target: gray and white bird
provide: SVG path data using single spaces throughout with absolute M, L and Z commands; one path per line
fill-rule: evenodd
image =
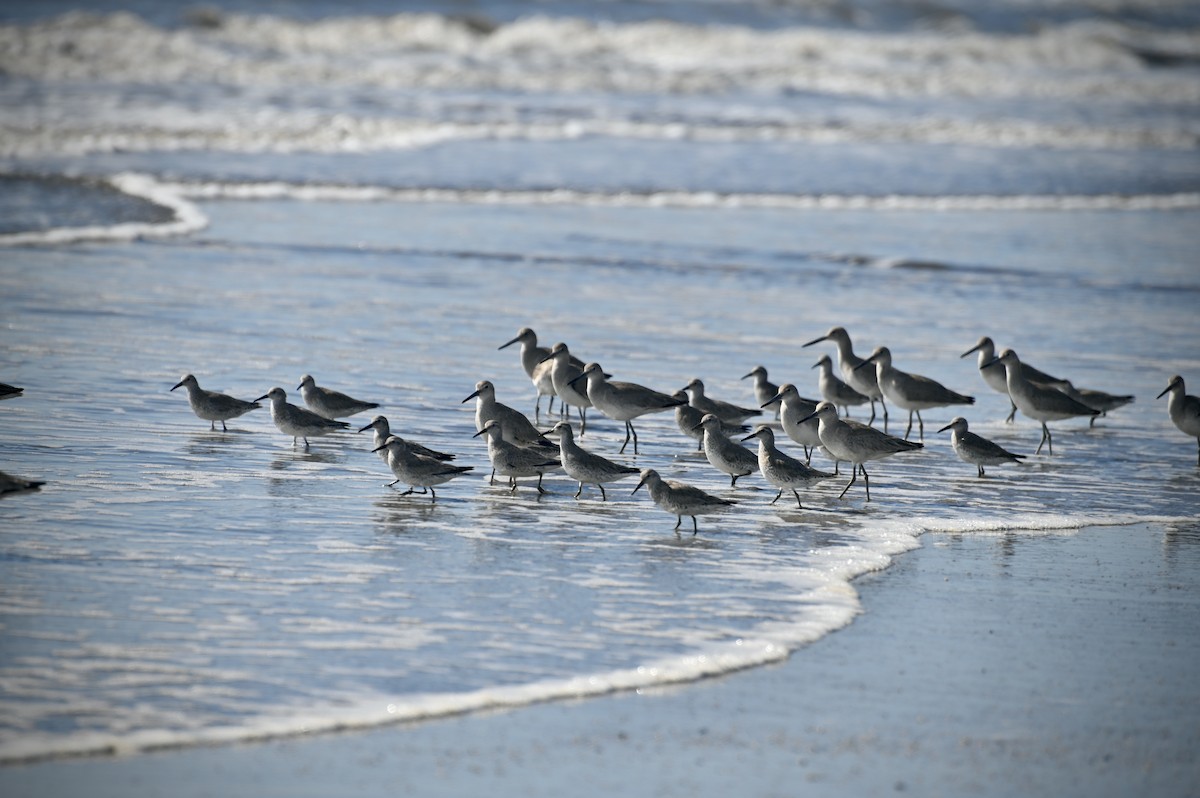
M 873 423 L 876 417 L 875 402 L 879 401 L 886 425 L 888 417 L 887 407 L 877 381 L 876 371 L 869 368 L 865 369 L 859 368 L 865 360 L 855 354 L 849 334 L 843 327 L 837 326 L 830 329 L 825 335 L 806 342 L 803 346 L 808 347 L 826 340 L 833 341 L 838 351 L 840 369 L 845 382 L 857 391 L 869 398 L 871 405 L 871 414 L 868 424 Z
M 864 478 L 867 501 L 870 501 L 869 476 L 864 466 L 864 462 L 884 458 L 902 452 L 922 449 L 924 444 L 912 442 L 896 437 L 870 426 L 851 424 L 839 418 L 836 408 L 832 403 L 821 401 L 811 417 L 819 419 L 819 432 L 822 444 L 834 459 L 853 463 L 852 477 L 838 498 L 842 498 L 854 483 L 860 470 Z
M 303 439 L 306 448 L 310 447 L 308 438 L 321 436 L 350 427 L 349 423 L 326 418 L 306 409 L 287 402 L 286 392 L 280 387 L 276 386 L 254 401 L 270 399 L 272 420 L 280 431 L 293 437 L 293 447 L 299 439 Z
M 1168 412 L 1172 421 L 1178 429 L 1186 435 L 1197 438 L 1197 463 L 1200 467 L 1200 398 L 1186 394 L 1184 380 L 1181 375 L 1173 375 L 1170 379 L 1168 386 L 1155 398 L 1159 398 L 1169 393 Z
M 751 417 L 762 413 L 761 409 L 743 407 L 727 402 L 706 397 L 704 383 L 698 378 L 693 378 L 682 390 L 688 393 L 691 406 L 703 413 L 716 415 L 721 421 L 731 424 L 741 424 Z
M 701 420 L 700 425 L 704 435 L 702 444 L 705 455 L 711 465 L 731 477 L 731 487 L 735 487 L 737 479 L 758 470 L 758 461 L 753 452 L 726 436 L 721 430 L 722 421 L 714 414 L 708 413 Z
M 849 406 L 858 406 L 870 402 L 869 398 L 852 387 L 833 373 L 833 362 L 829 355 L 823 355 L 811 368 L 821 368 L 819 376 L 819 390 L 824 401 L 828 401 L 841 408 L 843 415 L 849 415 Z
M 697 441 L 697 451 L 703 451 L 703 441 L 704 431 L 700 423 L 705 414 L 688 404 L 688 395 L 681 390 L 674 393 L 671 397 L 682 402 L 674 407 L 676 422 L 681 432 Z M 722 421 L 722 432 L 730 437 L 748 432 L 750 426 L 741 424 L 730 424 Z
M 632 419 L 651 413 L 669 410 L 679 404 L 680 400 L 672 396 L 635 383 L 608 380 L 600 364 L 592 362 L 586 365 L 580 375 L 570 382 L 574 386 L 585 380 L 586 394 L 593 407 L 610 419 L 625 422 L 626 438 L 619 452 L 623 453 L 631 438 L 634 445 L 634 454 L 638 454 L 638 438 Z
M 959 356 L 963 358 L 977 352 L 977 367 L 986 384 L 996 392 L 1008 396 L 1007 378 L 1003 369 L 990 369 L 985 367 L 995 359 L 996 350 L 993 340 L 987 336 L 982 336 L 974 346 Z M 1023 376 L 1029 381 L 1059 388 L 1067 382 L 1039 370 L 1027 363 L 1022 362 L 1021 369 Z M 1010 396 L 1011 411 L 1006 419 L 1006 423 L 1012 423 L 1018 408 Z
M 984 466 L 1011 463 L 1018 463 L 1027 456 L 1010 452 L 997 444 L 970 431 L 967 420 L 962 417 L 956 417 L 938 432 L 952 430 L 951 441 L 955 453 L 965 462 L 976 466 L 979 478 L 985 476 Z
M 386 463 L 389 455 L 387 450 L 382 448 L 386 444 L 388 438 L 393 436 L 388 419 L 382 415 L 376 415 L 371 422 L 358 429 L 359 433 L 370 429 L 374 430 L 373 451 L 377 451 Z M 417 454 L 444 462 L 454 461 L 456 455 L 433 450 L 413 441 L 394 436 L 406 445 L 409 449 Z
M 807 462 L 811 462 L 811 454 L 813 449 L 821 445 L 818 430 L 818 422 L 814 419 L 807 420 L 816 408 L 818 402 L 801 396 L 793 383 L 783 383 L 776 396 L 764 403 L 764 408 L 778 402 L 780 407 L 779 418 L 783 429 L 788 438 L 803 447 Z
M 1098 411 L 1100 416 L 1106 416 L 1109 411 L 1114 410 L 1131 403 L 1136 399 L 1133 395 L 1116 395 L 1095 389 L 1083 388 L 1076 388 L 1069 380 L 1065 380 L 1053 386 L 1070 396 L 1081 403 Z M 1097 416 L 1092 416 L 1089 426 L 1094 426 Z
M 1035 455 L 1040 453 L 1042 446 L 1046 445 L 1052 455 L 1052 438 L 1046 422 L 1081 416 L 1091 417 L 1099 415 L 1099 411 L 1089 407 L 1074 399 L 1067 394 L 1050 386 L 1028 380 L 1023 374 L 1019 357 L 1012 349 L 1005 349 L 998 358 L 990 362 L 985 369 L 1004 368 L 1010 398 L 1024 415 L 1041 423 L 1042 437 Z
M 252 402 L 238 399 L 218 392 L 202 389 L 199 385 L 196 377 L 191 374 L 186 374 L 169 390 L 173 391 L 181 386 L 187 388 L 189 405 L 197 417 L 210 421 L 210 430 L 215 431 L 215 422 L 221 420 L 223 431 L 228 431 L 225 422 L 261 407 L 257 400 Z
M 551 431 L 559 435 L 560 461 L 563 469 L 567 475 L 580 483 L 575 498 L 580 497 L 584 484 L 596 484 L 602 495 L 602 501 L 606 501 L 606 494 L 602 483 L 612 482 L 637 473 L 638 469 L 620 464 L 584 449 L 575 442 L 573 430 L 569 422 L 561 421 Z
M 641 480 L 631 493 L 636 494 L 641 487 L 645 485 L 654 503 L 662 509 L 677 516 L 677 523 L 674 528 L 677 532 L 682 524 L 682 516 L 689 516 L 693 519 L 694 536 L 698 531 L 697 516 L 721 511 L 736 504 L 736 501 L 723 499 L 707 493 L 691 485 L 675 480 L 664 480 L 654 469 L 646 468 L 641 471 Z
M 753 378 L 753 388 L 755 396 L 755 404 L 761 408 L 777 394 L 779 386 L 768 379 L 767 369 L 763 365 L 758 365 L 749 372 L 741 377 L 742 380 Z M 776 416 L 779 412 L 777 407 Z
M 385 460 L 396 479 L 389 487 L 401 482 L 409 485 L 409 489 L 400 495 L 405 496 L 415 493 L 417 488 L 423 488 L 420 492 L 424 494 L 426 488 L 431 495 L 431 502 L 436 500 L 434 486 L 443 484 L 458 476 L 473 470 L 474 466 L 458 466 L 449 464 L 442 460 L 424 456 L 412 448 L 408 443 L 398 436 L 388 436 L 384 443 L 371 451 L 385 455 Z
M 512 407 L 496 400 L 495 387 L 490 380 L 481 380 L 475 384 L 475 391 L 462 400 L 462 404 L 476 398 L 475 425 L 477 431 L 482 431 L 488 421 L 495 421 L 501 426 L 503 440 L 520 447 L 545 449 L 547 453 L 552 454 L 559 448 L 543 434 L 524 414 Z
M 525 327 L 520 329 L 515 337 L 499 347 L 500 351 L 516 343 L 521 343 L 520 355 L 522 367 L 532 382 L 537 392 L 537 399 L 535 405 L 535 419 L 540 415 L 540 401 L 542 396 L 549 396 L 548 413 L 553 411 L 554 398 L 556 397 L 550 372 L 551 365 L 547 360 L 551 350 L 537 345 L 537 335 L 531 328 Z M 579 359 L 572 356 L 571 360 L 581 370 L 584 364 Z
M 975 404 L 974 397 L 958 393 L 927 377 L 903 371 L 893 366 L 891 351 L 886 346 L 880 346 L 860 365 L 859 369 L 870 368 L 869 364 L 874 364 L 877 384 L 884 396 L 896 406 L 908 411 L 908 425 L 904 436 L 906 440 L 910 434 L 914 412 L 919 425 L 919 436 L 923 441 L 923 421 L 919 411 L 956 404 Z
M 329 420 L 351 416 L 363 411 L 379 407 L 378 403 L 359 400 L 337 391 L 317 385 L 311 375 L 306 374 L 302 376 L 298 389 L 305 403 L 311 411 Z
M 777 496 L 769 503 L 773 505 L 781 498 L 785 489 L 792 490 L 797 499 L 798 508 L 802 508 L 800 496 L 797 489 L 810 487 L 823 479 L 832 478 L 832 474 L 815 469 L 776 448 L 773 430 L 767 425 L 760 425 L 755 431 L 742 440 L 747 441 L 757 438 L 759 442 L 758 455 L 759 470 L 766 481 L 779 489 Z
M 537 489 L 539 493 L 545 493 L 542 482 L 545 473 L 558 469 L 562 463 L 557 459 L 546 455 L 539 449 L 528 449 L 520 447 L 504 440 L 500 424 L 495 420 L 489 420 L 473 437 L 486 435 L 488 453 L 494 472 L 509 477 L 510 489 L 516 491 L 518 478 L 538 476 Z
M 552 347 L 545 361 L 551 365 L 550 373 L 554 390 L 559 399 L 563 417 L 569 419 L 569 407 L 576 407 L 581 422 L 580 433 L 581 437 L 586 431 L 586 408 L 593 406 L 586 393 L 586 386 L 574 384 L 575 379 L 582 374 L 582 367 L 575 365 L 578 359 L 571 356 L 569 349 L 565 343 L 559 342 Z

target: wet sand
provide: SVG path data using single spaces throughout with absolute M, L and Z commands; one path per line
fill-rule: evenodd
M 1200 681 L 1195 678 L 1200 639 L 1200 522 L 1186 527 L 1092 527 L 1075 532 L 924 536 L 921 548 L 899 557 L 892 567 L 856 581 L 865 611 L 848 627 L 795 654 L 785 663 L 688 686 L 449 719 L 372 731 L 117 758 L 53 762 L 0 769 L 0 791 L 7 796 L 399 795 L 756 795 L 1196 795 L 1200 781 Z

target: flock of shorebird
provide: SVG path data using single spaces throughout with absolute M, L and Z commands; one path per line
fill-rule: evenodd
M 757 472 L 778 491 L 772 505 L 790 490 L 801 508 L 800 490 L 838 474 L 841 462 L 851 463 L 851 477 L 838 496 L 843 498 L 861 474 L 868 502 L 871 494 L 866 462 L 924 448 L 922 443 L 909 440 L 915 418 L 921 440 L 925 431 L 920 411 L 976 401 L 931 379 L 895 368 L 890 350 L 880 346 L 865 358 L 856 356 L 847 330 L 838 326 L 804 344 L 805 348 L 829 340 L 836 349 L 839 376 L 828 353 L 817 360 L 819 399 L 803 398 L 794 384 L 774 385 L 761 365 L 742 377 L 752 379 L 756 405 L 745 407 L 706 396 L 704 383 L 696 378 L 673 394 L 614 379 L 597 363 L 578 360 L 564 343 L 540 348 L 534 330 L 525 327 L 499 349 L 519 345 L 521 363 L 537 393 L 533 418 L 497 400 L 494 383 L 482 379 L 462 402 L 475 401 L 475 437 L 485 436 L 493 481 L 498 473 L 516 491 L 518 479 L 536 479 L 535 488 L 544 493 L 543 476 L 561 470 L 578 483 L 577 498 L 586 485 L 595 485 L 606 500 L 605 484 L 639 474 L 635 494 L 644 486 L 657 505 L 677 517 L 676 531 L 688 515 L 698 531 L 696 516 L 716 512 L 736 503 L 682 482 L 662 478 L 655 470 L 622 464 L 581 446 L 575 437 L 586 435 L 588 408 L 625 425 L 622 455 L 631 444 L 636 455 L 640 444 L 633 420 L 650 413 L 673 411 L 680 431 L 695 439 L 710 464 L 730 477 L 732 488 L 739 478 Z M 1042 436 L 1037 451 L 1054 446 L 1047 422 L 1076 417 L 1097 417 L 1132 401 L 1134 397 L 1076 388 L 1072 383 L 1033 368 L 1009 348 L 997 354 L 993 340 L 984 336 L 961 357 L 977 354 L 977 368 L 988 386 L 1010 398 L 1013 418 L 1017 410 L 1042 424 Z M 192 410 L 212 428 L 270 402 L 272 420 L 282 432 L 293 437 L 294 444 L 351 426 L 342 419 L 380 406 L 318 385 L 306 374 L 297 386 L 307 408 L 291 404 L 280 386 L 251 402 L 204 390 L 190 373 L 171 389 L 186 388 Z M 358 431 L 374 430 L 374 448 L 397 478 L 389 486 L 402 483 L 436 501 L 434 488 L 475 468 L 453 464 L 456 455 L 436 451 L 394 434 L 386 417 L 378 415 Z M 953 450 L 982 477 L 987 466 L 1018 462 L 1024 458 L 970 431 L 967 420 L 960 415 L 938 431 L 950 431 Z M 1200 465 L 1200 399 L 1185 394 L 1183 378 L 1175 375 L 1160 396 L 1170 393 L 1169 415 L 1180 431 L 1197 438 Z M 768 409 L 774 410 L 782 432 L 805 451 L 802 460 L 778 449 L 772 424 L 759 424 L 752 432 L 746 422 Z M 904 437 L 887 434 L 888 404 L 909 412 Z M 549 430 L 538 429 L 542 397 L 548 397 L 547 415 L 559 401 L 558 420 Z M 820 447 L 833 462 L 833 473 L 811 467 L 812 452 Z M 865 424 L 848 418 L 849 408 L 869 404 L 871 416 Z M 877 402 L 883 417 L 883 429 L 875 428 Z M 757 439 L 757 453 L 741 444 Z M 572 408 L 578 420 L 578 434 L 570 422 Z

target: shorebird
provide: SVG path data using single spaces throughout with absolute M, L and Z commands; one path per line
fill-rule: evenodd
M 969 431 L 967 419 L 961 417 L 956 417 L 938 432 L 952 430 L 951 440 L 954 451 L 964 462 L 975 465 L 981 478 L 985 476 L 984 465 L 998 465 L 1011 462 L 1018 463 L 1027 456 L 1012 453 L 993 442 Z
M 385 459 L 390 469 L 397 479 L 388 485 L 389 487 L 401 482 L 409 485 L 409 489 L 400 495 L 405 496 L 414 493 L 417 487 L 423 488 L 420 492 L 424 494 L 426 487 L 431 495 L 431 502 L 436 500 L 436 494 L 433 488 L 463 474 L 473 470 L 474 466 L 461 466 L 451 465 L 441 460 L 421 455 L 399 436 L 388 436 L 384 443 L 371 451 L 386 455 Z
M 46 482 L 29 480 L 0 471 L 0 496 L 10 493 L 15 493 L 39 489 Z
M 797 488 L 807 488 L 819 481 L 834 476 L 829 473 L 814 469 L 779 450 L 775 445 L 773 431 L 767 425 L 760 425 L 755 432 L 744 438 L 745 442 L 755 438 L 759 440 L 758 459 L 759 469 L 767 482 L 779 488 L 778 494 L 769 504 L 775 504 L 782 496 L 785 489 L 791 489 L 797 499 L 798 508 L 803 508 Z
M 524 414 L 513 408 L 496 400 L 494 384 L 486 379 L 475 383 L 475 391 L 462 400 L 462 404 L 476 398 L 475 426 L 477 431 L 481 431 L 488 421 L 496 421 L 501 427 L 503 440 L 523 448 L 543 448 L 552 453 L 557 450 L 557 446 L 543 435 Z
M 602 368 L 596 363 L 588 363 L 580 374 L 569 382 L 573 385 L 585 380 L 586 395 L 593 407 L 612 420 L 625 422 L 626 438 L 620 450 L 622 454 L 632 437 L 634 448 L 634 454 L 638 454 L 638 440 L 636 431 L 631 423 L 632 419 L 646 414 L 668 410 L 681 403 L 679 399 L 635 383 L 608 380 Z
M 334 390 L 318 386 L 311 375 L 306 374 L 302 376 L 298 389 L 307 407 L 318 415 L 330 420 L 354 415 L 360 412 L 379 407 L 378 403 L 361 401 Z
M 210 430 L 215 431 L 215 422 L 221 420 L 223 431 L 227 431 L 226 421 L 240 416 L 250 411 L 261 407 L 258 401 L 250 402 L 216 392 L 201 389 L 195 376 L 187 374 L 169 390 L 173 391 L 182 386 L 187 389 L 189 403 L 195 415 L 202 419 L 210 421 Z
M 607 500 L 603 483 L 613 481 L 638 473 L 638 469 L 619 464 L 581 448 L 574 440 L 573 430 L 568 422 L 561 421 L 551 430 L 559 435 L 560 459 L 564 471 L 572 478 L 580 482 L 575 498 L 580 497 L 584 484 L 594 484 L 599 488 L 602 495 L 602 501 Z
M 695 487 L 676 480 L 664 480 L 654 469 L 646 468 L 641 471 L 641 480 L 631 493 L 635 494 L 645 484 L 654 503 L 662 509 L 677 516 L 677 523 L 674 528 L 678 532 L 684 515 L 689 516 L 693 519 L 694 535 L 699 531 L 696 516 L 718 512 L 737 502 L 713 496 Z
M 575 365 L 576 359 L 572 357 L 566 344 L 561 342 L 555 344 L 544 361 L 550 363 L 551 378 L 555 393 L 559 398 L 564 417 L 569 419 L 569 406 L 577 407 L 581 423 L 580 436 L 584 435 L 586 428 L 586 409 L 592 405 L 586 394 L 586 387 L 573 385 L 574 380 L 582 374 L 583 368 Z
M 758 467 L 758 460 L 750 450 L 727 437 L 721 430 L 721 421 L 716 415 L 708 413 L 701 419 L 700 426 L 703 431 L 703 450 L 710 464 L 731 477 L 731 487 L 735 487 L 737 479 L 754 472 Z
M 1132 395 L 1114 395 L 1099 390 L 1084 388 L 1076 388 L 1069 380 L 1065 380 L 1053 386 L 1085 405 L 1099 411 L 1100 416 L 1106 416 L 1108 412 L 1133 402 L 1136 398 Z M 1089 426 L 1094 426 L 1097 416 L 1092 416 Z
M 550 373 L 551 364 L 546 361 L 550 354 L 550 349 L 538 346 L 536 333 L 529 327 L 520 328 L 516 337 L 497 348 L 501 350 L 517 343 L 521 343 L 520 356 L 522 366 L 537 391 L 537 399 L 535 405 L 535 419 L 540 415 L 540 400 L 542 396 L 549 396 L 548 413 L 552 412 L 555 393 Z M 584 363 L 572 355 L 571 362 L 582 370 Z
M 690 405 L 703 413 L 716 415 L 721 421 L 731 424 L 741 424 L 751 417 L 762 413 L 760 409 L 742 407 L 726 402 L 710 398 L 706 396 L 703 382 L 698 378 L 694 378 L 682 389 L 690 396 Z
M 0 400 L 11 399 L 22 395 L 24 389 L 4 383 L 0 383 Z
M 1197 438 L 1197 464 L 1200 465 L 1200 398 L 1185 393 L 1185 385 L 1183 377 L 1179 375 L 1172 375 L 1168 385 L 1156 398 L 1160 398 L 1164 395 L 1171 393 L 1168 403 L 1169 416 L 1176 427 L 1186 435 Z
M 835 405 L 822 401 L 811 416 L 819 419 L 819 431 L 822 444 L 834 459 L 848 461 L 853 464 L 852 477 L 838 498 L 842 498 L 855 482 L 860 470 L 864 478 L 867 501 L 870 501 L 869 486 L 869 477 L 863 464 L 868 461 L 880 459 L 902 452 L 921 449 L 924 445 L 895 437 L 870 426 L 849 424 L 839 418 Z
M 700 423 L 705 414 L 688 404 L 688 395 L 681 390 L 671 394 L 673 398 L 682 402 L 674 406 L 676 423 L 682 432 L 697 441 L 697 451 L 703 451 L 703 443 L 704 431 Z M 728 436 L 743 434 L 750 430 L 747 425 L 736 425 L 722 422 L 721 431 Z
M 985 367 L 995 359 L 995 348 L 992 338 L 983 335 L 974 346 L 959 356 L 964 358 L 978 351 L 977 367 L 986 384 L 995 391 L 1004 395 L 1009 396 L 1006 376 L 1003 369 L 989 369 Z M 1057 387 L 1067 383 L 1067 381 L 1054 377 L 1022 361 L 1021 368 L 1022 374 L 1029 381 Z M 1018 408 L 1010 397 L 1011 410 L 1005 422 L 1012 423 Z
M 778 393 L 778 385 L 769 381 L 766 367 L 759 365 L 740 378 L 743 379 L 754 378 L 753 387 L 757 406 L 762 407 Z M 779 412 L 777 407 L 776 413 L 777 417 Z
M 810 416 L 816 408 L 818 402 L 800 396 L 797 388 L 792 383 L 786 383 L 780 386 L 778 393 L 764 404 L 764 408 L 776 402 L 780 403 L 780 412 L 779 416 L 782 428 L 789 439 L 803 447 L 807 462 L 811 462 L 811 453 L 814 448 L 821 445 L 818 430 L 818 423 L 815 419 L 801 423 L 803 419 Z
M 457 455 L 445 453 L 430 449 L 418 443 L 404 439 L 399 436 L 393 436 L 387 418 L 381 415 L 376 415 L 371 422 L 358 429 L 359 433 L 370 429 L 374 430 L 373 451 L 377 451 L 386 463 L 388 459 L 388 452 L 382 448 L 390 437 L 395 437 L 407 446 L 409 450 L 419 455 L 445 462 L 453 461 Z
M 841 408 L 844 415 L 849 415 L 849 407 L 868 403 L 870 399 L 833 374 L 833 362 L 829 355 L 823 355 L 811 368 L 821 368 L 819 379 L 819 389 L 823 399 Z
M 1052 455 L 1052 439 L 1046 422 L 1080 416 L 1096 416 L 1100 412 L 1085 405 L 1061 391 L 1049 386 L 1030 381 L 1022 374 L 1020 358 L 1012 349 L 1005 349 L 999 357 L 989 363 L 986 368 L 992 369 L 1002 365 L 1005 371 L 1009 395 L 1020 411 L 1030 418 L 1040 422 L 1042 427 L 1042 439 L 1035 454 L 1040 453 L 1042 446 L 1046 445 Z
M 538 476 L 537 489 L 540 494 L 548 492 L 541 486 L 544 474 L 560 467 L 560 460 L 547 456 L 540 450 L 523 448 L 503 440 L 501 425 L 495 420 L 489 420 L 473 437 L 486 435 L 489 458 L 496 473 L 509 477 L 511 490 L 515 491 L 517 487 L 517 478 Z
M 837 347 L 839 358 L 839 365 L 844 381 L 861 394 L 869 398 L 871 406 L 871 414 L 868 424 L 873 423 L 876 417 L 875 401 L 878 400 L 882 409 L 885 425 L 888 418 L 888 411 L 876 379 L 876 372 L 872 369 L 859 369 L 864 360 L 854 353 L 851 340 L 847 332 L 843 327 L 838 326 L 830 329 L 825 335 L 806 342 L 803 346 L 808 347 L 825 340 L 832 340 Z
M 348 428 L 350 423 L 325 418 L 315 413 L 287 402 L 285 391 L 279 387 L 274 387 L 255 401 L 270 399 L 272 420 L 281 432 L 293 436 L 293 447 L 299 438 L 304 439 L 305 447 L 309 447 L 308 437 L 322 436 L 337 430 Z
M 868 364 L 874 364 L 878 386 L 886 398 L 896 406 L 908 411 L 908 425 L 904 436 L 906 440 L 910 434 L 914 412 L 918 421 L 920 437 L 923 441 L 923 420 L 920 414 L 921 410 L 956 404 L 975 404 L 974 397 L 960 394 L 927 377 L 902 371 L 893 366 L 890 350 L 881 345 L 857 368 L 862 369 L 869 368 Z

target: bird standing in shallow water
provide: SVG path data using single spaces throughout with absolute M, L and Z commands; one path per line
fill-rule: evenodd
M 634 454 L 638 454 L 638 437 L 632 423 L 632 419 L 651 413 L 669 410 L 682 402 L 678 398 L 635 383 L 610 381 L 598 363 L 588 363 L 579 376 L 570 381 L 573 386 L 584 380 L 586 395 L 596 409 L 610 419 L 625 422 L 626 438 L 619 452 L 623 453 L 631 438 L 634 444 Z
M 775 445 L 773 432 L 769 426 L 760 425 L 755 432 L 742 440 L 747 441 L 757 438 L 759 442 L 758 459 L 759 469 L 767 482 L 779 488 L 778 494 L 769 504 L 775 504 L 782 496 L 785 489 L 792 490 L 797 499 L 798 508 L 803 508 L 797 488 L 807 488 L 819 481 L 833 476 L 832 474 L 814 469 L 781 451 Z
M 306 450 L 309 446 L 308 437 L 322 436 L 349 427 L 349 423 L 328 419 L 304 408 L 301 408 L 286 401 L 286 393 L 281 387 L 275 386 L 255 402 L 270 398 L 272 419 L 279 430 L 293 437 L 293 447 L 302 437 Z
M 869 398 L 871 405 L 871 414 L 868 424 L 872 424 L 876 417 L 875 400 L 879 401 L 883 414 L 885 425 L 888 419 L 887 407 L 877 381 L 876 370 L 859 368 L 864 361 L 854 353 L 851 340 L 846 330 L 841 326 L 831 328 L 824 336 L 806 342 L 803 346 L 808 347 L 825 340 L 832 340 L 838 348 L 839 366 L 845 381 L 855 390 Z
M 582 448 L 574 440 L 573 430 L 568 422 L 561 421 L 551 431 L 559 435 L 560 445 L 560 460 L 564 471 L 572 478 L 580 482 L 575 498 L 581 495 L 584 484 L 595 484 L 601 492 L 602 501 L 606 501 L 606 494 L 602 483 L 615 481 L 639 472 L 638 469 L 617 463 Z
M 641 471 L 642 478 L 632 492 L 635 495 L 642 486 L 646 486 L 654 503 L 662 509 L 677 516 L 677 523 L 674 528 L 677 533 L 682 523 L 682 517 L 686 515 L 693 519 L 694 535 L 699 531 L 696 516 L 717 512 L 736 504 L 736 502 L 713 496 L 695 487 L 676 480 L 665 480 L 653 469 L 646 468 Z
M 923 441 L 923 421 L 920 410 L 955 404 L 974 404 L 975 398 L 960 394 L 927 377 L 902 371 L 892 366 L 892 358 L 889 348 L 880 346 L 858 368 L 869 368 L 874 363 L 877 383 L 884 396 L 896 406 L 908 411 L 908 425 L 904 436 L 906 440 L 910 434 L 914 412 L 919 425 L 919 436 Z
M 1027 456 L 1012 453 L 991 441 L 969 431 L 967 419 L 961 417 L 956 417 L 938 432 L 952 430 L 951 440 L 954 451 L 963 461 L 977 466 L 979 478 L 985 476 L 984 465 L 997 465 L 1010 462 L 1018 463 Z
M 223 432 L 228 430 L 224 422 L 261 407 L 258 401 L 249 402 L 217 392 L 204 390 L 199 385 L 195 376 L 187 374 L 169 390 L 173 391 L 181 386 L 187 389 L 189 403 L 194 413 L 201 419 L 210 421 L 210 430 L 215 431 L 215 421 L 222 421 Z
M 1056 388 L 1029 381 L 1023 374 L 1019 357 L 1012 349 L 1006 349 L 984 368 L 1004 368 L 1010 397 L 1024 415 L 1041 423 L 1042 429 L 1042 439 L 1035 454 L 1040 453 L 1042 446 L 1046 445 L 1052 455 L 1052 439 L 1046 422 L 1080 416 L 1096 416 L 1100 412 L 1079 402 Z
M 852 462 L 852 477 L 838 498 L 842 498 L 855 482 L 860 471 L 864 478 L 867 501 L 870 501 L 869 476 L 863 464 L 867 461 L 884 458 L 901 452 L 921 449 L 924 445 L 895 437 L 873 427 L 861 425 L 853 425 L 839 418 L 835 406 L 823 400 L 811 416 L 819 419 L 819 432 L 822 443 L 831 456 L 838 460 Z
M 428 490 L 431 495 L 431 502 L 436 501 L 434 486 L 445 483 L 456 477 L 473 470 L 474 466 L 456 466 L 437 459 L 424 456 L 416 452 L 402 439 L 396 436 L 389 436 L 383 444 L 372 451 L 386 453 L 386 462 L 397 479 L 388 486 L 403 482 L 411 487 L 400 496 L 412 495 L 417 487 Z
M 318 415 L 330 420 L 353 415 L 366 410 L 379 407 L 378 403 L 358 400 L 338 391 L 318 386 L 311 375 L 304 374 L 297 388 L 309 409 Z
M 1200 398 L 1186 394 L 1184 380 L 1181 375 L 1173 375 L 1170 380 L 1168 386 L 1155 398 L 1160 398 L 1164 395 L 1171 393 L 1168 404 L 1168 410 L 1170 418 L 1177 428 L 1185 434 L 1197 438 L 1197 464 L 1200 465 Z

